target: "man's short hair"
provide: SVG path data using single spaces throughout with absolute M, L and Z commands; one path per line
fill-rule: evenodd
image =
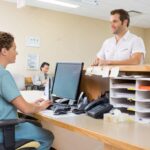
M 14 37 L 9 33 L 1 31 L 0 32 L 0 53 L 2 49 L 2 48 L 6 48 L 8 50 L 11 48 L 14 41 Z
M 49 66 L 49 63 L 45 62 L 43 62 L 40 67 L 40 70 L 42 70 L 42 69 L 45 65 Z
M 126 10 L 122 9 L 116 9 L 111 11 L 111 15 L 119 14 L 120 15 L 120 19 L 123 23 L 124 20 L 128 20 L 127 27 L 129 26 L 130 22 L 130 18 L 129 14 Z

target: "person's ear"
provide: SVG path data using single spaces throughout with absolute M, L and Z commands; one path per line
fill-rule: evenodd
M 4 56 L 6 56 L 8 52 L 9 51 L 5 48 L 2 48 L 1 50 L 1 54 Z
M 128 22 L 127 18 L 126 20 L 123 21 L 124 26 L 127 26 Z

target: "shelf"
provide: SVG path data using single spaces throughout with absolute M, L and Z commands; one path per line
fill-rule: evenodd
M 140 100 L 136 100 L 136 102 L 150 102 L 150 99 L 142 99 Z
M 143 78 L 145 77 L 141 78 L 138 78 L 137 81 L 139 80 L 142 81 L 140 80 L 145 81 L 150 81 L 150 78 L 145 78 L 147 77 Z
M 121 89 L 131 89 L 135 90 L 135 84 L 125 83 L 120 83 L 118 84 L 112 84 L 112 87 L 110 88 Z
M 150 113 L 143 113 L 137 112 L 135 118 L 136 121 L 143 123 L 150 123 Z
M 134 100 L 135 98 L 135 94 L 127 93 L 118 93 L 120 92 L 116 93 L 118 92 L 114 93 L 111 95 L 111 98 L 123 98 L 130 99 Z
M 148 123 L 146 124 L 150 123 L 150 118 L 144 118 L 142 117 L 134 120 L 140 123 Z
M 145 113 L 150 113 L 150 109 L 135 109 L 136 112 Z
M 126 110 L 127 113 L 129 114 L 133 113 L 134 114 L 137 121 L 147 123 L 147 122 L 150 123 L 150 89 L 145 89 L 150 86 L 150 78 L 143 78 L 139 76 L 138 78 L 138 76 L 135 78 L 127 77 L 123 77 L 111 78 L 110 81 L 110 103 L 115 107 L 119 109 L 123 112 Z M 139 87 L 143 87 L 143 89 L 139 89 Z
M 129 77 L 125 76 L 124 77 L 120 77 L 110 78 L 113 79 L 126 80 L 137 80 L 133 77 Z
M 144 92 L 149 91 L 150 93 L 150 90 L 138 89 L 135 90 L 138 91 L 143 91 Z
M 141 102 L 143 103 L 139 102 L 135 102 L 137 103 L 135 105 L 138 110 L 149 110 L 150 112 L 150 102 Z
M 137 101 L 143 99 L 150 99 L 150 91 L 136 91 L 136 99 Z

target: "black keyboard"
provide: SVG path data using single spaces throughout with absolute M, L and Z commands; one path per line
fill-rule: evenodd
M 54 104 L 46 109 L 55 111 L 57 109 L 67 111 L 68 111 L 72 108 L 68 105 L 66 104 L 57 103 L 54 103 Z

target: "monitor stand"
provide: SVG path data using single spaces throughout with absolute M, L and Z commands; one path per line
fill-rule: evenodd
M 68 105 L 73 106 L 76 104 L 76 100 L 74 100 L 70 99 Z
M 74 106 L 76 104 L 76 100 L 69 99 L 63 98 L 61 99 L 59 99 L 55 100 L 55 103 L 66 104 L 70 106 Z
M 55 100 L 56 103 L 67 103 L 71 100 L 64 98 L 60 99 Z

